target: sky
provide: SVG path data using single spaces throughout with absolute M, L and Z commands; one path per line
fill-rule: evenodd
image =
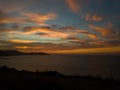
M 16 50 L 24 52 L 45 52 L 55 54 L 94 54 L 98 53 L 102 54 L 106 54 L 110 53 L 115 54 L 115 53 L 120 54 L 120 11 L 119 13 L 120 7 L 120 0 L 0 0 L 0 50 Z

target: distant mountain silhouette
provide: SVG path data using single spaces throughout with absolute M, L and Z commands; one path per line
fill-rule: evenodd
M 14 50 L 0 50 L 0 56 L 10 56 L 23 55 L 49 55 L 47 53 L 39 52 L 31 52 L 29 53 L 21 52 Z

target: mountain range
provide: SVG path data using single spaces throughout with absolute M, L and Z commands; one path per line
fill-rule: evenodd
M 49 55 L 47 53 L 41 52 L 29 52 L 29 53 L 17 51 L 15 50 L 0 50 L 0 56 L 11 56 L 24 55 Z

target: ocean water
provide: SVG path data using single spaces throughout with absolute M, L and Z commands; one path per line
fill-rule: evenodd
M 57 71 L 63 74 L 68 75 L 88 75 L 105 77 L 110 77 L 112 72 L 112 75 L 114 79 L 119 79 L 120 81 L 120 55 L 43 55 L 37 56 L 39 55 L 34 55 L 32 56 L 14 56 L 0 57 L 0 66 L 1 66 L 5 65 L 9 67 L 14 67 L 19 70 L 39 71 Z

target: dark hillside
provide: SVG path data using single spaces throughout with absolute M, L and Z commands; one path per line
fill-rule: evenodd
M 55 71 L 43 72 L 34 72 L 24 71 L 19 71 L 13 68 L 9 68 L 5 66 L 1 67 L 0 68 L 0 90 L 120 90 L 120 81 L 115 80 L 105 79 L 97 78 L 89 76 L 65 76 Z

